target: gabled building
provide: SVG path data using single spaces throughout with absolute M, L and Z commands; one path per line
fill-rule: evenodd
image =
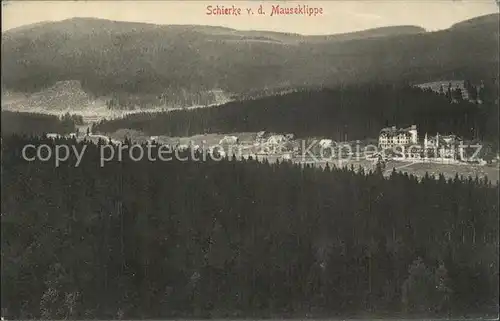
M 445 158 L 462 159 L 464 158 L 464 150 L 462 144 L 463 140 L 459 137 L 455 135 L 441 135 L 437 132 L 436 136 L 429 136 L 425 133 L 424 144 L 424 151 L 428 154 L 433 151 L 434 156 L 439 157 Z
M 392 148 L 396 146 L 403 146 L 410 145 L 418 143 L 418 134 L 416 125 L 413 125 L 407 128 L 397 128 L 395 126 L 384 128 L 380 131 L 378 143 L 379 144 L 379 148 L 384 149 Z

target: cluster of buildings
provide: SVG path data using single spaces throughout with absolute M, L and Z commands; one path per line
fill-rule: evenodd
M 379 152 L 371 156 L 382 160 L 389 158 L 396 160 L 400 158 L 426 161 L 449 162 L 466 161 L 466 151 L 462 139 L 455 135 L 442 135 L 438 133 L 434 135 L 425 134 L 423 140 L 419 138 L 418 130 L 416 124 L 405 128 L 389 127 L 380 130 L 378 141 Z M 231 151 L 232 153 L 239 152 L 243 155 L 268 156 L 275 156 L 290 160 L 300 149 L 292 134 L 275 134 L 262 131 L 257 133 L 253 141 L 241 141 L 239 136 L 225 136 L 215 145 L 209 147 L 208 151 L 211 153 L 217 151 L 222 156 Z M 321 139 L 317 145 L 322 149 L 331 150 L 339 148 L 338 153 L 342 152 L 342 156 L 356 156 L 352 151 L 345 151 L 331 139 Z M 192 146 L 177 144 L 176 149 L 182 150 L 190 148 L 197 150 L 202 148 L 198 145 Z M 158 136 L 152 136 L 149 141 L 157 141 Z
M 279 146 L 291 141 L 295 138 L 293 134 L 273 134 L 263 131 L 256 133 L 255 144 L 256 145 L 262 145 Z
M 441 135 L 438 133 L 434 136 L 430 136 L 426 133 L 423 142 L 419 142 L 417 128 L 416 124 L 406 128 L 396 128 L 395 126 L 384 128 L 380 131 L 378 145 L 381 150 L 393 150 L 398 149 L 398 152 L 403 154 L 405 158 L 411 158 L 415 159 L 424 158 L 441 158 L 457 160 L 464 160 L 464 149 L 463 140 L 459 137 L 455 135 Z
M 56 139 L 69 138 L 71 139 L 80 137 L 78 132 L 75 133 L 70 133 L 66 135 L 62 135 L 57 133 L 47 133 L 45 136 L 50 139 Z
M 294 134 L 275 134 L 262 131 L 255 135 L 254 140 L 242 141 L 239 136 L 227 135 L 220 139 L 218 143 L 213 143 L 213 145 L 206 146 L 194 145 L 192 143 L 186 144 L 177 143 L 172 146 L 174 149 L 182 151 L 190 149 L 199 150 L 205 150 L 211 154 L 216 152 L 221 156 L 225 156 L 231 154 L 246 156 L 278 156 L 290 159 L 295 148 L 291 146 L 294 138 Z M 150 136 L 147 140 L 150 144 L 160 142 L 160 136 Z

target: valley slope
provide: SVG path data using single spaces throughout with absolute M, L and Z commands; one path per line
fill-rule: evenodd
M 217 102 L 212 94 L 199 95 L 215 91 L 223 94 L 225 100 L 262 93 L 299 88 L 328 87 L 344 84 L 403 82 L 423 82 L 444 79 L 466 79 L 475 80 L 496 77 L 498 66 L 498 13 L 460 23 L 446 30 L 429 32 L 417 27 L 407 26 L 382 28 L 340 35 L 316 36 L 257 31 L 241 31 L 220 27 L 180 25 L 159 25 L 79 18 L 33 25 L 2 32 L 2 92 L 37 92 L 55 85 L 60 81 L 79 81 L 82 89 L 92 97 L 106 97 L 107 103 L 117 108 L 162 106 L 178 103 L 187 105 L 202 101 L 203 105 Z

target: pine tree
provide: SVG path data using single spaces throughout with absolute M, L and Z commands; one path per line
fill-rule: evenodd
M 441 262 L 435 273 L 436 295 L 435 301 L 436 308 L 436 312 L 443 314 L 443 313 L 448 314 L 450 311 L 450 303 L 452 291 L 450 287 L 450 280 L 448 276 L 448 272 L 443 262 Z
M 432 272 L 427 267 L 421 258 L 417 258 L 410 266 L 408 270 L 409 276 L 404 282 L 402 288 L 402 303 L 405 311 L 411 313 L 427 313 L 432 307 L 432 294 L 434 290 L 434 278 Z

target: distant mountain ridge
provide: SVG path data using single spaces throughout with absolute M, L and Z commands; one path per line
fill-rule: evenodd
M 389 36 L 405 34 L 413 34 L 426 32 L 425 28 L 409 25 L 380 27 L 357 31 L 327 35 L 304 35 L 296 33 L 289 33 L 273 31 L 251 30 L 239 30 L 227 27 L 206 25 L 161 25 L 149 23 L 137 22 L 129 22 L 92 18 L 72 18 L 59 21 L 45 21 L 13 28 L 2 32 L 3 35 L 28 32 L 35 32 L 41 27 L 46 29 L 42 31 L 54 31 L 63 28 L 79 27 L 84 26 L 95 30 L 98 28 L 108 29 L 117 27 L 124 28 L 124 31 L 134 31 L 160 28 L 166 30 L 184 29 L 186 31 L 194 31 L 214 35 L 238 35 L 250 37 L 261 37 L 285 39 L 291 39 L 295 38 L 306 39 L 326 39 L 331 40 L 335 39 L 344 40 L 351 40 L 356 38 L 360 38 L 382 36 Z
M 498 29 L 499 16 L 498 12 L 495 14 L 491 14 L 477 17 L 466 20 L 453 24 L 450 29 L 465 28 L 471 27 L 474 28 L 485 26 L 487 26 L 491 24 L 496 24 Z
M 59 81 L 79 81 L 83 90 L 93 97 L 99 97 L 117 94 L 147 97 L 149 104 L 155 104 L 154 97 L 164 97 L 178 91 L 193 93 L 220 90 L 228 96 L 243 96 L 251 92 L 286 90 L 297 88 L 328 87 L 343 84 L 402 82 L 428 82 L 437 79 L 479 79 L 496 77 L 498 68 L 498 14 L 477 18 L 457 24 L 446 30 L 426 33 L 423 28 L 411 26 L 387 27 L 339 35 L 311 36 L 265 31 L 241 31 L 223 27 L 183 25 L 159 25 L 131 22 L 121 22 L 89 18 L 76 18 L 55 22 L 50 22 L 8 30 L 2 33 L 2 86 L 10 91 L 36 92 L 54 85 Z

